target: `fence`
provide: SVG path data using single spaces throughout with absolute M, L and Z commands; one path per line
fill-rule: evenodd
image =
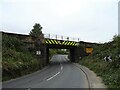
M 44 34 L 44 38 L 51 39 L 61 40 L 74 41 L 79 42 L 81 40 L 78 38 L 71 37 L 58 35 L 52 34 Z

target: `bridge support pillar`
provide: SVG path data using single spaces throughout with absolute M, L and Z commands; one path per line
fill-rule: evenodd
M 70 58 L 71 62 L 78 62 L 79 58 L 81 54 L 80 52 L 80 48 L 78 47 L 73 47 L 75 48 L 71 48 L 70 51 Z
M 45 46 L 42 46 L 41 50 L 41 54 L 40 59 L 42 60 L 42 64 L 45 65 L 47 65 L 49 62 L 49 48 Z
M 70 50 L 70 60 L 71 62 L 75 62 L 75 50 L 76 49 L 72 48 Z

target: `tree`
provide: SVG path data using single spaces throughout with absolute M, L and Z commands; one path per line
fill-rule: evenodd
M 32 36 L 32 39 L 35 40 L 41 37 L 43 37 L 42 30 L 41 32 L 42 28 L 41 25 L 37 23 L 35 23 L 35 25 L 33 27 L 32 31 L 30 31 L 30 36 Z
M 43 46 L 44 42 L 44 36 L 41 30 L 42 30 L 42 28 L 40 24 L 36 23 L 34 24 L 36 25 L 34 25 L 32 30 L 31 30 L 29 34 L 32 38 L 32 39 L 34 42 L 35 49 L 39 49 L 42 44 Z

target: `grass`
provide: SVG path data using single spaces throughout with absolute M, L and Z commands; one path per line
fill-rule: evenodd
M 114 37 L 112 42 L 105 43 L 99 46 L 95 46 L 94 49 L 94 50 L 92 54 L 88 56 L 83 58 L 83 59 L 79 61 L 80 64 L 85 66 L 92 70 L 93 71 L 99 76 L 103 79 L 103 81 L 108 88 L 120 88 L 120 55 L 119 57 L 120 53 L 120 49 L 119 51 L 120 45 L 120 37 L 118 36 L 116 36 Z M 111 62 L 106 62 L 105 63 L 104 58 L 106 55 L 110 55 L 112 56 L 112 60 L 114 61 Z
M 36 59 L 32 54 L 27 52 L 25 53 L 21 52 L 17 52 L 13 50 L 9 50 L 12 52 L 14 52 L 9 56 L 7 53 L 3 58 L 2 64 L 3 68 L 2 66 L 3 72 L 3 81 L 7 80 L 21 76 L 31 73 L 38 70 L 42 68 L 42 66 L 39 60 Z M 5 57 L 6 56 L 8 57 Z
M 27 47 L 27 44 L 26 44 L 19 39 L 18 38 L 6 35 L 3 35 L 2 42 L 3 40 L 2 55 L 2 74 L 3 78 L 2 76 L 2 81 L 4 81 L 19 77 L 25 75 L 36 71 L 41 69 L 43 66 L 41 60 L 39 59 L 38 58 L 34 53 L 29 51 L 26 47 Z
M 115 69 L 111 67 L 111 63 L 109 62 L 104 62 L 103 60 L 97 59 L 92 59 L 89 55 L 88 57 L 83 59 L 79 61 L 80 64 L 86 66 L 87 67 L 91 70 L 95 72 L 98 76 L 102 77 L 103 81 L 104 81 L 105 85 L 107 85 L 108 88 L 120 88 L 120 84 L 119 86 L 120 82 L 119 79 L 120 81 L 120 68 L 117 68 Z

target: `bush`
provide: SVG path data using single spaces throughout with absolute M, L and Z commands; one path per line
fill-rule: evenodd
M 21 51 L 23 49 L 20 47 L 26 45 L 20 40 L 18 38 L 6 35 L 3 34 L 2 41 L 3 50 L 10 49 L 15 49 L 17 51 Z
M 103 44 L 98 46 L 95 46 L 94 49 L 93 53 L 87 57 L 86 57 L 81 60 L 80 61 L 79 63 L 86 66 L 95 72 L 97 75 L 102 77 L 104 82 L 108 87 L 109 88 L 120 88 L 120 84 L 119 86 L 120 82 L 120 37 L 115 35 L 113 39 L 113 41 L 106 43 Z M 114 61 L 111 62 L 106 62 L 105 63 L 104 58 L 106 55 L 110 55 L 112 56 L 112 60 Z
M 23 75 L 31 73 L 38 70 L 42 68 L 42 64 L 33 53 L 27 51 L 27 52 L 24 50 L 22 50 L 22 47 L 26 46 L 26 44 L 20 40 L 18 38 L 6 35 L 3 35 L 2 42 L 3 40 L 2 45 L 3 43 L 2 56 L 2 63 L 3 77 L 2 79 L 3 81 L 18 77 L 22 76 Z

